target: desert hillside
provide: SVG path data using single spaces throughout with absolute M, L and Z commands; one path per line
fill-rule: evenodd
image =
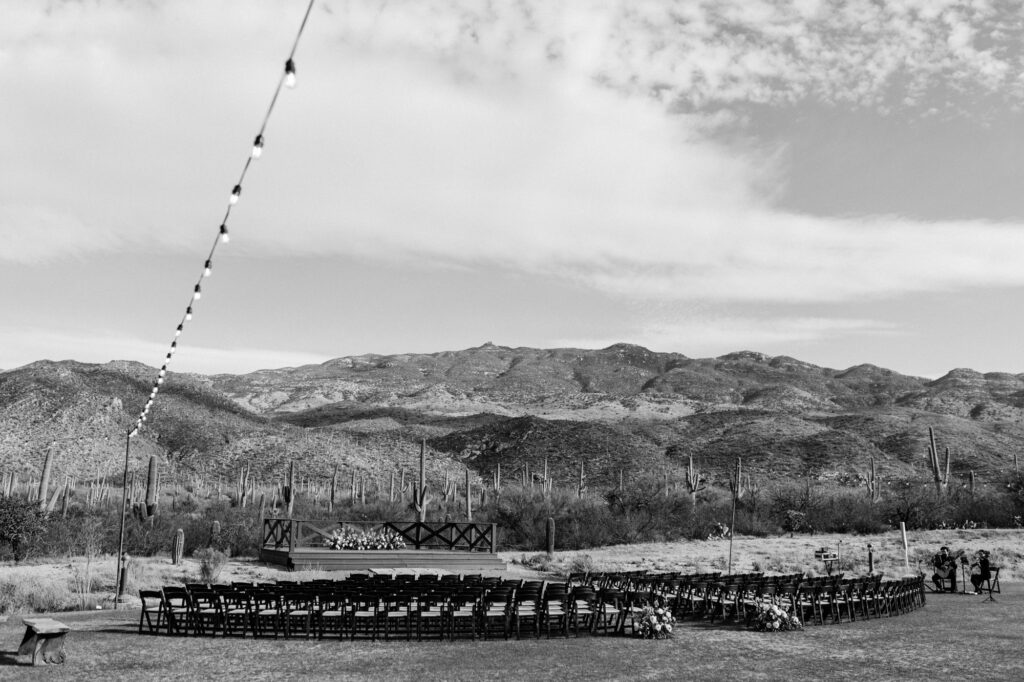
M 853 481 L 866 470 L 873 456 L 881 476 L 900 477 L 925 472 L 929 427 L 933 427 L 940 452 L 950 449 L 954 476 L 966 477 L 972 470 L 981 482 L 1010 470 L 1024 445 L 1024 376 L 956 369 L 933 381 L 869 365 L 833 370 L 786 357 L 744 351 L 702 360 L 621 343 L 601 350 L 510 348 L 488 343 L 476 348 L 438 353 L 342 357 L 319 365 L 265 370 L 242 375 L 170 374 L 144 431 L 131 450 L 136 462 L 156 453 L 176 476 L 197 473 L 231 476 L 244 464 L 265 477 L 280 475 L 287 460 L 298 460 L 312 476 L 328 476 L 336 467 L 380 478 L 402 466 L 412 467 L 423 438 L 431 453 L 432 477 L 459 464 L 488 479 L 498 464 L 509 477 L 547 465 L 556 480 L 570 481 L 583 461 L 590 484 L 602 484 L 635 472 L 681 470 L 691 457 L 713 477 L 719 476 L 741 455 L 751 471 L 766 477 L 795 475 Z M 126 428 L 146 400 L 156 370 L 137 363 L 115 362 L 103 365 L 42 361 L 0 373 L 0 468 L 30 476 L 38 471 L 47 450 L 56 453 L 60 472 L 89 478 L 119 470 Z

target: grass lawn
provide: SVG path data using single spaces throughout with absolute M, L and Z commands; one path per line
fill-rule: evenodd
M 74 680 L 207 679 L 276 680 L 287 679 L 379 679 L 384 680 L 479 679 L 709 679 L 955 680 L 959 679 L 1024 680 L 1024 584 L 1006 584 L 994 603 L 977 596 L 929 594 L 925 608 L 900 617 L 828 626 L 811 626 L 802 632 L 766 634 L 684 620 L 673 641 L 643 641 L 611 637 L 516 641 L 392 642 L 183 638 L 137 634 L 138 610 L 59 613 L 52 616 L 70 625 L 66 664 L 42 669 L 25 666 L 26 657 L 14 657 L 24 629 L 17 615 L 0 626 L 0 680 L 70 679 Z

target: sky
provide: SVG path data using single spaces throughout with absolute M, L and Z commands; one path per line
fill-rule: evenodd
M 264 154 L 250 165 L 239 202 L 230 212 L 231 242 L 220 245 L 170 369 L 202 373 L 241 372 L 319 362 L 341 356 L 454 350 L 482 345 L 601 348 L 620 341 L 700 358 L 749 349 L 841 369 L 867 362 L 915 376 L 938 377 L 955 368 L 1022 373 L 1024 246 L 1024 7 L 1020 1 L 850 0 L 576 1 L 316 0 L 295 55 L 297 87 L 281 91 L 266 129 Z M 194 289 L 306 11 L 306 1 L 0 2 L 0 320 L 0 369 L 42 360 L 134 360 L 159 368 Z

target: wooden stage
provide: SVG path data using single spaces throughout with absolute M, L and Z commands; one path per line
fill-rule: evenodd
M 407 569 L 444 570 L 461 573 L 488 570 L 506 570 L 506 565 L 496 554 L 497 527 L 493 524 L 438 522 L 433 523 L 396 521 L 378 522 L 315 521 L 289 518 L 264 518 L 260 561 L 281 566 L 291 570 L 364 571 L 371 569 Z M 357 531 L 384 531 L 402 540 L 407 548 L 390 550 L 333 549 L 325 545 L 325 540 L 346 529 Z
M 420 569 L 424 570 L 439 569 L 461 573 L 485 570 L 506 570 L 506 564 L 494 553 L 450 550 L 405 549 L 401 550 L 338 550 L 310 547 L 300 547 L 292 550 L 284 549 L 280 550 L 261 548 L 260 560 L 267 563 L 279 565 L 290 570 L 365 571 L 372 569 Z

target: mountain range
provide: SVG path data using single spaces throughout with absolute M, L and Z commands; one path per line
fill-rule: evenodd
M 232 375 L 169 374 L 144 429 L 128 451 L 136 465 L 156 454 L 173 474 L 234 477 L 243 465 L 266 479 L 281 476 L 292 459 L 310 477 L 353 472 L 381 482 L 393 471 L 417 466 L 419 443 L 427 441 L 431 478 L 468 467 L 472 476 L 489 480 L 498 463 L 507 478 L 548 467 L 555 481 L 575 481 L 582 461 L 589 485 L 606 485 L 619 477 L 661 471 L 677 477 L 690 458 L 711 477 L 722 479 L 739 456 L 750 471 L 767 478 L 809 475 L 851 482 L 875 460 L 880 475 L 892 478 L 928 474 L 928 428 L 933 428 L 940 453 L 950 449 L 953 474 L 991 479 L 1012 467 L 1024 441 L 1024 375 L 955 369 L 935 381 L 865 364 L 837 371 L 790 358 L 745 351 L 702 360 L 621 343 L 601 350 L 511 348 L 488 343 L 466 350 L 435 353 L 341 357 L 321 364 Z M 57 453 L 57 470 L 87 479 L 121 471 L 128 429 L 147 398 L 156 370 L 138 363 L 120 361 L 103 364 L 41 361 L 0 373 L 0 469 L 37 473 L 47 450 Z

